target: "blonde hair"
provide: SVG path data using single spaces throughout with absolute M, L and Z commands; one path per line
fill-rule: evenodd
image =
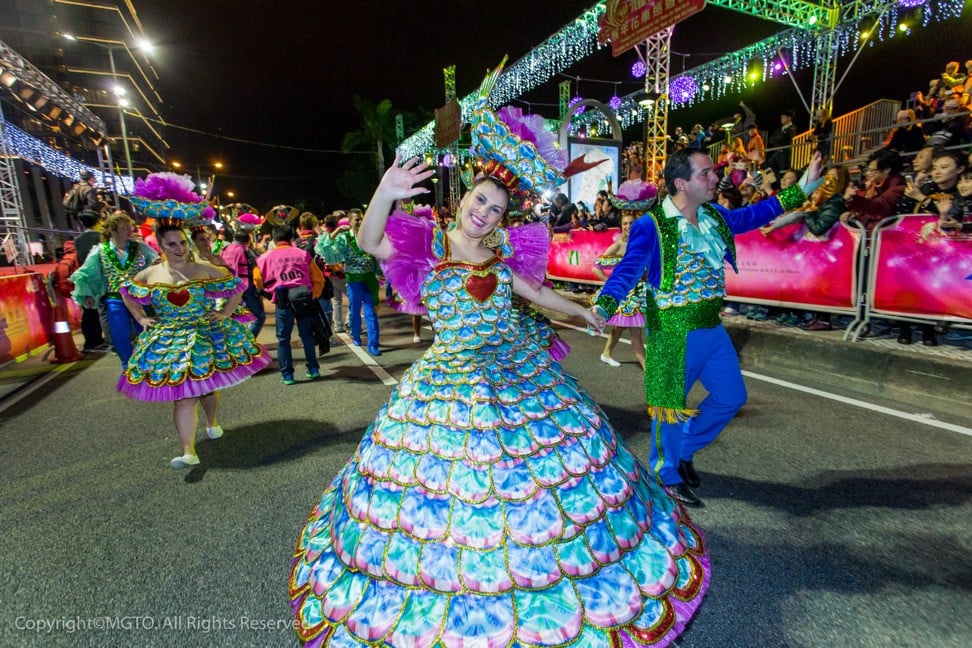
M 102 240 L 108 242 L 123 222 L 126 222 L 134 227 L 134 221 L 128 213 L 122 210 L 116 210 L 106 219 L 102 228 L 101 235 Z
M 314 229 L 318 224 L 318 220 L 315 214 L 308 211 L 301 214 L 299 218 L 299 224 L 301 228 L 307 230 Z

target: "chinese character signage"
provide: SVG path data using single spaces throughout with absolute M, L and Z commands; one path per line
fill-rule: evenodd
M 611 42 L 613 56 L 617 57 L 653 35 L 701 11 L 705 5 L 705 0 L 607 0 L 605 14 L 600 18 L 599 43 Z

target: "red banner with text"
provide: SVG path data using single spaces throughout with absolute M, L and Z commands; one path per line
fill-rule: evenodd
M 972 320 L 972 235 L 945 231 L 938 227 L 938 217 L 929 215 L 915 215 L 901 218 L 891 226 L 877 230 L 873 249 L 871 289 L 871 306 L 873 311 L 892 315 L 896 314 L 945 320 Z

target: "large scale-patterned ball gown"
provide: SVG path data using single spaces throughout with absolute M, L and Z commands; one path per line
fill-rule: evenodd
M 541 646 L 614 647 L 670 644 L 694 614 L 709 584 L 709 563 L 701 536 L 682 509 L 669 498 L 620 440 L 598 407 L 539 345 L 519 330 L 511 310 L 512 272 L 538 286 L 545 266 L 546 231 L 529 226 L 513 229 L 495 257 L 483 264 L 451 260 L 446 235 L 423 220 L 394 214 L 386 228 L 397 254 L 384 265 L 386 274 L 406 300 L 422 297 L 435 331 L 434 344 L 410 367 L 367 431 L 359 447 L 316 504 L 297 543 L 289 585 L 299 638 L 312 646 Z

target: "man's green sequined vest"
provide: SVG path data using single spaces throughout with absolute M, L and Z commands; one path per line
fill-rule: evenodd
M 667 218 L 660 203 L 649 212 L 658 232 L 660 259 L 660 279 L 658 289 L 650 292 L 646 301 L 646 358 L 645 385 L 649 416 L 671 423 L 690 418 L 696 411 L 686 408 L 685 375 L 686 342 L 688 334 L 693 330 L 718 326 L 723 302 L 723 268 L 711 269 L 702 256 L 683 249 L 679 233 L 677 218 Z M 707 216 L 716 223 L 716 230 L 726 244 L 728 260 L 735 271 L 736 265 L 735 237 L 721 214 L 707 203 L 701 207 Z M 718 289 L 704 289 L 700 292 L 694 285 L 687 298 L 686 292 L 691 284 L 718 278 Z M 687 259 L 692 263 L 687 267 L 678 265 L 680 258 L 683 262 Z

